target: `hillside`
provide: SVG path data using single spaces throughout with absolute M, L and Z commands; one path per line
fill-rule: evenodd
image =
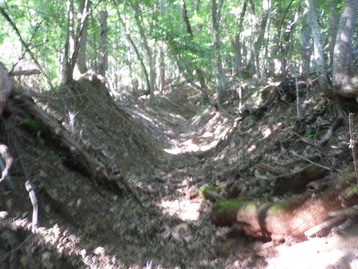
M 352 128 L 355 137 L 350 137 L 348 118 L 337 117 L 330 101 L 302 85 L 300 90 L 301 102 L 299 118 L 293 88 L 283 89 L 279 83 L 263 84 L 253 80 L 231 85 L 226 103 L 222 105 L 202 105 L 198 93 L 187 84 L 174 84 L 163 94 L 158 93 L 154 99 L 136 98 L 130 95 L 112 98 L 105 87 L 93 76 L 92 80 L 85 78 L 69 86 L 63 86 L 54 93 L 38 93 L 18 86 L 8 101 L 7 111 L 1 122 L 1 143 L 7 145 L 13 160 L 9 178 L 1 183 L 2 189 L 0 197 L 1 224 L 0 263 L 2 268 L 354 268 L 358 266 L 358 239 L 357 212 L 347 214 L 330 226 L 319 230 L 321 237 L 299 238 L 287 233 L 280 241 L 243 235 L 237 227 L 218 227 L 212 224 L 213 202 L 224 199 L 233 199 L 276 203 L 288 199 L 299 202 L 302 197 L 321 197 L 329 194 L 336 207 L 327 208 L 327 212 L 357 205 L 356 179 L 349 139 L 356 140 L 358 117 L 354 115 Z M 36 234 L 31 233 L 32 205 L 24 184 L 28 179 L 31 183 L 39 204 L 39 227 Z M 198 194 L 203 186 L 216 186 L 215 191 L 202 195 Z M 315 206 L 308 214 L 315 214 Z M 239 99 L 240 89 L 244 95 Z

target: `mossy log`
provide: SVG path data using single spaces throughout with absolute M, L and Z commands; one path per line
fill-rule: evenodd
M 332 182 L 325 192 L 320 195 L 315 196 L 309 195 L 303 195 L 298 198 L 290 200 L 286 200 L 277 203 L 271 202 L 225 200 L 214 203 L 212 212 L 210 216 L 212 223 L 218 226 L 230 226 L 236 231 L 245 233 L 247 235 L 259 238 L 264 238 L 270 240 L 282 240 L 288 237 L 300 239 L 304 239 L 306 231 L 320 224 L 325 222 L 331 218 L 329 213 L 341 209 L 343 204 L 348 207 L 357 204 L 358 198 L 357 193 L 346 195 L 345 194 L 355 180 L 354 174 L 342 176 L 342 180 Z M 326 231 L 321 229 L 317 235 L 323 235 L 332 227 L 327 227 Z M 345 199 L 344 204 L 341 199 Z

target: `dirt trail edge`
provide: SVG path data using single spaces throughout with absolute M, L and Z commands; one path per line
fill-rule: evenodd
M 260 93 L 260 99 L 270 100 L 270 104 L 257 104 L 248 98 L 239 116 L 235 110 L 237 104 L 235 95 L 219 110 L 212 106 L 202 107 L 197 105 L 194 91 L 184 87 L 179 91 L 172 91 L 153 100 L 130 100 L 120 103 L 114 101 L 99 80 L 95 77 L 60 87 L 55 93 L 35 93 L 19 88 L 10 97 L 7 110 L 0 125 L 1 143 L 7 145 L 13 159 L 10 175 L 1 183 L 0 208 L 0 268 L 288 268 L 284 256 L 290 256 L 295 246 L 296 259 L 318 251 L 303 244 L 314 240 L 300 242 L 305 232 L 329 219 L 327 215 L 337 212 L 345 217 L 341 219 L 345 226 L 338 234 L 322 228 L 327 236 L 321 241 L 315 241 L 315 247 L 322 249 L 321 255 L 314 256 L 307 265 L 301 262 L 301 268 L 309 268 L 314 263 L 321 268 L 352 266 L 357 263 L 357 234 L 351 213 L 343 213 L 342 208 L 352 208 L 357 203 L 354 183 L 339 168 L 352 166 L 349 149 L 341 141 L 347 141 L 347 126 L 340 127 L 324 146 L 314 148 L 315 142 L 323 137 L 328 125 L 334 121 L 327 111 L 329 104 L 322 98 L 308 99 L 303 118 L 296 121 L 290 104 L 280 100 L 276 86 L 267 85 Z M 220 207 L 219 204 L 232 199 L 256 203 L 253 209 L 266 208 L 265 217 L 276 218 L 269 208 L 284 210 L 284 216 L 292 221 L 295 210 L 302 212 L 309 208 L 315 211 L 320 202 L 325 206 L 314 222 L 303 225 L 296 223 L 300 233 L 279 233 L 276 226 L 262 228 L 255 218 L 249 219 L 242 205 Z M 39 202 L 39 228 L 35 234 L 31 233 L 31 204 L 24 185 L 27 180 L 31 181 Z M 214 186 L 216 194 L 211 202 L 199 195 L 201 187 Z M 274 222 L 287 230 L 286 218 Z M 237 233 L 238 231 L 264 238 L 260 240 Z M 307 251 L 297 255 L 297 250 L 301 245 Z M 310 140 L 297 138 L 295 133 Z M 224 227 L 216 228 L 211 221 Z M 289 176 L 296 180 L 287 183 Z M 335 257 L 326 260 L 324 255 Z M 331 255 L 338 250 L 340 255 Z

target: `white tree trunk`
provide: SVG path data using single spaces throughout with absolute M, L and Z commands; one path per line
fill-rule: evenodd
M 355 29 L 355 24 L 357 12 L 358 4 L 358 0 L 345 0 L 339 24 L 339 28 L 337 34 L 336 42 L 334 50 L 334 54 L 332 70 L 333 76 L 333 88 L 335 92 L 342 96 L 351 97 L 358 97 L 358 76 L 354 69 L 353 62 L 352 42 Z
M 328 79 L 327 69 L 326 65 L 324 52 L 323 48 L 323 44 L 321 31 L 319 23 L 319 17 L 317 8 L 315 0 L 306 0 L 306 3 L 309 9 L 311 19 L 312 27 L 312 31 L 314 43 L 314 55 L 315 61 L 316 71 L 318 78 L 318 80 L 321 90 L 327 94 L 331 91 Z

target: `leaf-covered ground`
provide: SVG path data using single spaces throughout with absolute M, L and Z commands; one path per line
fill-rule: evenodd
M 63 151 L 60 142 L 36 125 L 36 115 L 32 115 L 17 100 L 24 97 L 14 95 L 9 101 L 10 113 L 1 123 L 1 142 L 9 147 L 14 160 L 9 180 L 1 182 L 0 209 L 0 268 L 358 268 L 358 232 L 355 218 L 335 228 L 323 237 L 310 239 L 300 242 L 288 237 L 284 242 L 267 242 L 237 234 L 227 227 L 218 228 L 211 224 L 209 216 L 212 203 L 198 195 L 198 190 L 205 185 L 216 185 L 220 187 L 219 195 L 226 198 L 238 198 L 247 200 L 278 201 L 288 198 L 294 198 L 303 193 L 316 195 L 344 170 L 352 169 L 353 161 L 349 146 L 348 122 L 343 121 L 324 146 L 316 148 L 336 119 L 331 102 L 302 86 L 299 117 L 291 90 L 282 90 L 278 84 L 258 85 L 252 81 L 233 85 L 227 102 L 219 107 L 214 103 L 202 106 L 198 92 L 185 85 L 173 85 L 163 94 L 158 94 L 154 100 L 142 98 L 136 99 L 129 95 L 117 95 L 115 104 L 105 95 L 98 84 L 83 79 L 73 87 L 63 87 L 53 94 L 28 93 L 39 107 L 62 126 L 62 131 L 71 137 L 106 170 L 109 175 L 118 180 L 121 191 L 109 190 L 106 185 L 86 174 L 86 161 L 79 156 Z M 32 206 L 24 182 L 30 180 L 36 192 L 39 205 L 39 228 L 36 234 L 31 233 Z M 316 167 L 313 180 L 308 187 L 294 179 L 303 176 L 295 172 L 310 164 Z M 292 181 L 277 182 L 276 175 L 261 169 L 262 165 L 274 168 L 276 172 L 292 174 Z M 313 146 L 303 141 L 305 137 L 314 142 Z M 358 117 L 353 129 L 357 137 Z M 244 99 L 239 99 L 239 90 L 244 92 Z

